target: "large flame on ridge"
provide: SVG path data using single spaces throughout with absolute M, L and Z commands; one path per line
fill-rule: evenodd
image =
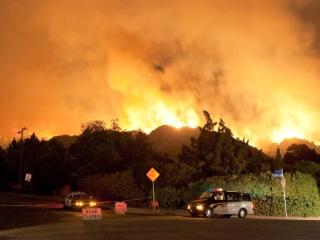
M 108 70 L 106 78 L 110 87 L 115 90 L 126 95 L 122 100 L 123 109 L 121 113 L 121 125 L 126 129 L 142 129 L 148 133 L 159 126 L 166 124 L 179 128 L 184 126 L 188 126 L 194 128 L 203 125 L 205 121 L 201 111 L 206 109 L 199 109 L 193 96 L 189 94 L 184 95 L 178 91 L 178 94 L 161 90 L 161 83 L 159 73 L 152 71 L 144 66 L 144 62 L 133 58 L 130 54 L 125 54 L 117 52 L 113 49 L 111 54 L 120 57 L 108 62 Z M 215 121 L 227 118 L 227 126 L 231 128 L 235 137 L 242 139 L 248 139 L 252 145 L 261 147 L 266 142 L 270 142 L 279 143 L 287 138 L 294 138 L 317 139 L 313 129 L 315 125 L 313 111 L 301 102 L 294 100 L 289 95 L 284 99 L 272 98 L 275 106 L 271 106 L 268 110 L 268 114 L 259 122 L 248 122 L 244 128 L 239 127 L 239 123 L 233 119 L 228 114 L 224 115 L 224 111 L 219 110 L 218 114 L 210 109 Z M 169 71 L 168 80 L 172 77 Z
M 115 90 L 122 93 L 125 92 L 127 96 L 123 99 L 124 110 L 121 124 L 128 129 L 142 129 L 146 132 L 149 132 L 158 127 L 165 124 L 179 128 L 186 126 L 194 128 L 200 125 L 199 117 L 193 106 L 192 98 L 186 99 L 175 98 L 161 91 L 157 81 L 151 81 L 155 78 L 158 78 L 157 74 L 151 73 L 143 67 L 143 64 L 137 60 L 134 61 L 131 57 L 121 54 L 121 58 L 114 59 L 107 64 L 109 69 L 107 77 L 109 85 Z M 120 55 L 120 53 L 112 53 L 116 55 Z
M 315 124 L 313 121 L 312 114 L 311 112 L 305 112 L 302 110 L 290 108 L 290 105 L 287 106 L 285 106 L 287 110 L 291 109 L 291 114 L 284 115 L 281 119 L 281 123 L 280 127 L 273 130 L 272 129 L 272 133 L 271 138 L 273 142 L 278 143 L 282 142 L 285 139 L 295 138 L 302 139 L 313 139 L 316 137 L 311 135 L 312 129 Z
M 261 147 L 270 141 L 279 142 L 285 138 L 294 137 L 305 138 L 316 142 L 320 141 L 318 131 L 320 98 L 318 93 L 320 88 L 320 30 L 317 7 L 320 1 L 312 0 L 281 0 L 259 1 L 250 0 L 156 1 L 143 0 L 139 1 L 96 0 L 90 1 L 17 1 L 0 1 L 0 26 L 0 51 L 0 78 L 1 83 L 0 106 L 2 113 L 0 124 L 0 141 L 17 136 L 15 129 L 25 126 L 41 138 L 62 134 L 79 134 L 81 123 L 93 120 L 109 121 L 114 118 L 119 118 L 120 126 L 128 130 L 141 129 L 148 132 L 161 125 L 168 124 L 177 127 L 187 126 L 195 127 L 204 125 L 203 110 L 207 110 L 215 121 L 224 120 L 236 137 L 249 139 L 251 144 Z M 304 18 L 302 12 L 308 13 L 314 9 L 316 19 Z

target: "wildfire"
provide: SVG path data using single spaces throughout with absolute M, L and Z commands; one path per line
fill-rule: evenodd
M 182 114 L 180 114 L 180 116 L 173 111 L 167 108 L 164 104 L 160 102 L 155 107 L 157 110 L 156 114 L 157 116 L 163 124 L 167 124 L 178 128 L 185 126 L 193 127 L 193 128 L 198 126 L 199 121 L 198 117 L 193 109 L 188 109 Z
M 140 110 L 136 108 L 132 108 L 128 110 L 127 114 L 130 121 L 126 124 L 126 128 L 131 129 L 135 129 L 142 128 L 145 132 L 149 132 L 158 127 L 162 125 L 169 125 L 174 127 L 179 128 L 186 126 L 194 128 L 199 126 L 199 118 L 196 112 L 191 108 L 186 107 L 182 106 L 169 106 L 163 102 L 156 102 L 156 103 Z
M 280 123 L 281 123 L 280 127 L 272 131 L 272 135 L 271 138 L 273 142 L 278 143 L 279 143 L 285 139 L 291 138 L 310 139 L 311 139 L 311 137 L 309 133 L 311 132 L 310 127 L 313 126 L 312 118 L 309 112 L 307 112 L 307 109 L 297 108 L 296 109 L 287 107 L 286 110 L 287 108 L 286 114 L 280 117 Z M 290 111 L 287 109 L 291 109 Z
M 93 120 L 101 120 L 107 123 L 112 119 L 118 118 L 120 127 L 125 130 L 141 129 L 147 133 L 164 124 L 179 128 L 183 126 L 195 127 L 202 126 L 205 120 L 202 114 L 203 110 L 209 111 L 214 121 L 218 123 L 221 117 L 235 136 L 261 148 L 273 141 L 278 143 L 289 137 L 304 138 L 314 142 L 320 142 L 317 126 L 320 119 L 319 107 L 320 68 L 318 28 L 318 19 L 305 18 L 304 11 L 313 5 L 296 6 L 297 2 L 317 2 L 313 1 L 261 1 L 222 1 L 218 0 L 196 1 L 142 1 L 138 4 L 134 1 L 123 1 L 109 0 L 107 5 L 104 1 L 85 1 L 81 4 L 74 4 L 70 1 L 37 1 L 33 4 L 13 4 L 9 1 L 0 1 L 1 7 L 6 10 L 6 14 L 0 14 L 4 23 L 15 23 L 13 28 L 2 28 L 0 73 L 2 94 L 0 101 L 2 112 L 0 124 L 1 143 L 5 137 L 19 139 L 18 128 L 28 126 L 24 138 L 35 132 L 39 139 L 49 139 L 53 136 L 65 134 L 73 135 L 80 134 L 80 124 Z M 26 39 L 25 28 L 31 31 Z M 17 22 L 16 18 L 27 20 Z
M 108 84 L 112 89 L 121 93 L 126 97 L 122 99 L 122 109 L 118 116 L 123 127 L 130 130 L 135 129 L 141 129 L 147 133 L 162 125 L 170 125 L 177 128 L 188 126 L 194 128 L 200 125 L 200 119 L 195 109 L 197 109 L 193 99 L 190 94 L 180 95 L 178 91 L 173 92 L 162 90 L 160 76 L 155 72 L 145 67 L 143 62 L 139 61 L 128 54 L 124 54 L 117 52 L 114 48 L 113 55 L 121 55 L 121 58 L 114 58 L 108 62 L 108 72 L 107 76 Z M 169 73 L 168 80 L 169 82 L 172 76 Z
M 45 140 L 49 140 L 54 136 L 52 134 L 45 132 L 47 133 L 44 133 L 41 135 L 41 139 Z
M 276 143 L 280 143 L 281 142 L 285 139 L 292 138 L 297 138 L 304 139 L 305 137 L 305 135 L 300 131 L 302 130 L 291 128 L 290 126 L 286 126 L 282 128 L 273 132 L 272 137 L 272 141 Z

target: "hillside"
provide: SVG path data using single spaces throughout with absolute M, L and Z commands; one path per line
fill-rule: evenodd
M 164 125 L 157 128 L 150 133 L 149 137 L 155 151 L 159 153 L 166 153 L 172 158 L 177 159 L 179 153 L 183 144 L 190 144 L 190 137 L 198 137 L 200 132 L 198 128 L 192 128 L 188 127 L 176 128 L 168 125 Z
M 167 153 L 170 157 L 175 159 L 177 158 L 183 144 L 190 144 L 190 137 L 198 137 L 199 133 L 199 129 L 197 128 L 183 127 L 179 129 L 168 125 L 164 125 L 155 129 L 149 134 L 149 138 L 154 150 L 159 153 Z M 62 135 L 60 136 L 56 136 L 51 139 L 56 141 L 62 144 L 66 149 L 70 146 L 77 140 L 77 136 Z M 136 131 L 132 131 L 133 135 Z
M 278 147 L 279 147 L 281 155 L 283 156 L 286 152 L 289 146 L 293 144 L 304 144 L 309 147 L 307 148 L 314 149 L 319 155 L 320 153 L 320 146 L 315 144 L 316 143 L 303 139 L 295 138 L 291 138 L 289 139 L 285 139 L 279 144 L 274 143 L 265 148 L 264 151 L 270 156 L 274 156 Z
M 78 137 L 78 136 L 62 135 L 58 136 L 56 136 L 50 139 L 51 140 L 59 142 L 60 144 L 66 148 L 67 148 L 73 144 L 74 143 L 75 143 Z

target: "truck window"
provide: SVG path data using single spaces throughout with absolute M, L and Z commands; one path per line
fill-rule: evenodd
M 242 201 L 251 201 L 251 198 L 249 194 L 245 193 L 240 193 L 239 200 Z
M 224 201 L 225 199 L 224 192 L 215 192 L 214 191 L 213 196 L 214 201 Z
M 227 194 L 227 201 L 230 202 L 237 202 L 239 201 L 238 194 L 239 193 L 233 192 L 227 192 L 226 196 Z

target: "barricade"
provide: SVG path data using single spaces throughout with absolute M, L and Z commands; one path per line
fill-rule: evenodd
M 119 215 L 126 215 L 128 209 L 127 207 L 127 203 L 123 201 L 124 202 L 116 202 L 115 205 L 115 213 Z

